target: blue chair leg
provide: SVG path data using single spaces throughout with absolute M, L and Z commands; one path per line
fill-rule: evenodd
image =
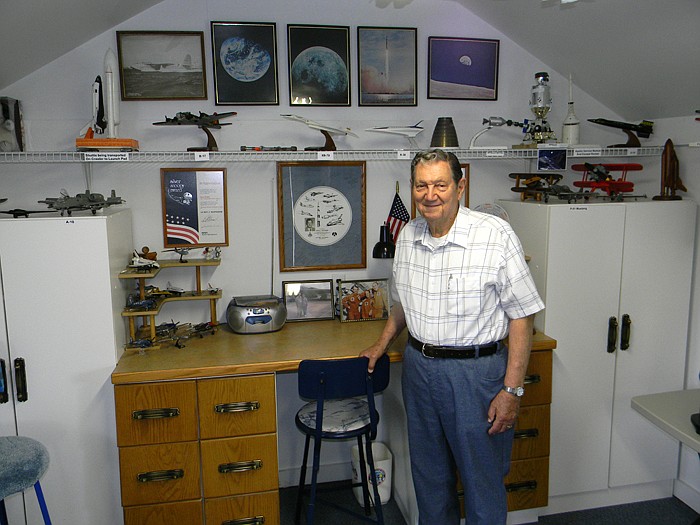
M 8 519 L 6 511 L 4 499 L 3 499 L 1 500 L 0 501 L 0 525 L 8 525 Z
M 37 481 L 34 486 L 36 494 L 41 511 L 45 525 L 52 525 L 51 521 L 45 500 L 41 486 L 39 481 Z
M 304 493 L 308 454 L 310 442 L 310 435 L 307 434 L 306 436 L 303 460 L 300 475 L 295 513 L 294 524 L 299 525 L 301 517 L 301 511 L 303 504 L 303 493 Z
M 367 461 L 371 470 L 371 478 L 374 496 L 374 506 L 376 514 L 376 521 L 378 525 L 384 525 L 382 505 L 381 499 L 378 490 L 378 484 L 372 451 L 372 443 L 368 436 L 366 438 L 366 445 Z
M 368 474 L 366 468 L 365 456 L 363 448 L 362 436 L 361 435 L 357 437 L 358 443 L 358 448 L 360 472 L 360 477 L 363 496 L 364 507 L 365 515 L 368 516 L 371 514 L 371 509 L 369 492 L 368 481 Z
M 318 472 L 320 468 L 320 452 L 322 441 L 321 437 L 314 437 L 314 451 L 312 471 L 310 501 L 307 510 L 307 525 L 314 525 L 314 518 L 316 498 Z

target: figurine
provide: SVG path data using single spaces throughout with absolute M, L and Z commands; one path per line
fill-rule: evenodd
M 668 139 L 665 144 L 662 157 L 661 194 L 653 197 L 652 200 L 680 200 L 683 198 L 676 194 L 677 189 L 686 192 L 688 191 L 681 181 L 679 174 L 679 163 L 672 140 Z

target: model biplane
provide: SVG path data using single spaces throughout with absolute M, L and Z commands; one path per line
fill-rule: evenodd
M 572 170 L 583 173 L 581 180 L 572 182 L 574 186 L 581 189 L 584 193 L 592 194 L 598 190 L 605 193 L 609 197 L 614 200 L 622 200 L 625 195 L 634 191 L 634 183 L 627 180 L 627 175 L 628 171 L 640 171 L 644 168 L 641 164 L 633 163 L 610 163 L 596 164 L 585 163 L 571 165 Z M 616 179 L 612 173 L 619 172 L 620 176 Z M 633 195 L 627 195 L 629 198 Z

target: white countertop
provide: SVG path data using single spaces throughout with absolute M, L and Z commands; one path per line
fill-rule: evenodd
M 690 418 L 692 414 L 700 412 L 700 389 L 692 389 L 639 396 L 633 397 L 631 401 L 632 408 L 663 430 L 686 445 L 700 453 L 700 434 L 696 433 L 695 428 L 691 422 Z

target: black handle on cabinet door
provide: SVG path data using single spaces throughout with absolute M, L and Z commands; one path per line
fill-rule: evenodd
M 0 359 L 0 404 L 7 403 L 9 400 L 8 387 L 6 367 L 5 359 Z
M 621 350 L 626 350 L 629 348 L 630 344 L 629 345 L 631 330 L 631 318 L 627 313 L 622 316 L 621 338 L 620 347 Z
M 17 393 L 17 399 L 19 402 L 23 402 L 27 401 L 28 397 L 27 390 L 26 373 L 25 360 L 20 357 L 14 360 L 15 381 Z
M 616 349 L 617 334 L 618 322 L 616 316 L 609 317 L 608 326 L 607 349 L 607 353 L 614 353 Z
M 229 520 L 223 521 L 221 525 L 261 525 L 265 523 L 265 516 L 256 516 L 255 517 L 239 518 L 240 519 Z

